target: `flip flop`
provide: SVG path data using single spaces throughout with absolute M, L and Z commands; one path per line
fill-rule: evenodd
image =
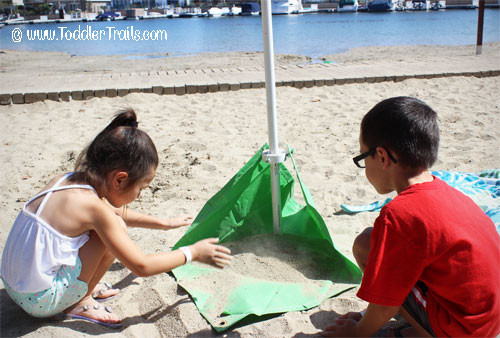
M 118 295 L 118 293 L 115 295 L 103 298 L 99 297 L 101 295 L 105 293 L 106 291 L 111 290 L 119 290 L 118 288 L 114 289 L 112 286 L 112 284 L 108 282 L 103 282 L 105 283 L 100 283 L 97 285 L 102 285 L 102 287 L 99 291 L 95 292 L 92 293 L 92 298 L 97 301 L 100 302 L 105 302 L 110 300 L 114 298 Z
M 66 317 L 70 319 L 78 319 L 88 321 L 107 327 L 115 329 L 117 328 L 121 328 L 122 327 L 122 323 L 110 323 L 91 318 L 76 314 L 66 314 Z M 111 313 L 113 312 L 111 308 L 112 307 L 106 306 L 104 308 L 99 305 L 94 305 L 92 308 L 96 310 L 103 309 L 107 312 Z M 82 307 L 83 312 L 88 310 L 90 309 L 90 305 L 86 305 Z

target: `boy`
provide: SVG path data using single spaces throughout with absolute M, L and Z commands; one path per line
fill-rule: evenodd
M 357 296 L 370 303 L 364 314 L 351 312 L 337 318 L 335 324 L 324 329 L 323 336 L 371 336 L 398 312 L 413 326 L 406 333 L 415 336 L 446 336 L 459 337 L 474 336 L 489 337 L 496 336 L 500 331 L 500 238 L 493 223 L 473 201 L 431 174 L 428 170 L 437 158 L 439 142 L 439 132 L 436 113 L 422 101 L 408 97 L 397 97 L 382 101 L 369 111 L 362 120 L 359 140 L 361 154 L 353 159 L 357 166 L 365 169 L 366 178 L 381 195 L 395 190 L 399 195 L 382 209 L 372 228 L 368 228 L 355 239 L 352 252 L 364 274 Z

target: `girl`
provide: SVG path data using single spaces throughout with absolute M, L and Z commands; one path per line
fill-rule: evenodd
M 130 109 L 118 114 L 81 154 L 76 165 L 76 171 L 54 179 L 37 195 L 25 204 L 12 227 L 3 252 L 0 272 L 6 289 L 11 298 L 29 314 L 36 317 L 50 317 L 62 311 L 69 317 L 87 320 L 111 327 L 120 327 L 121 321 L 108 306 L 103 308 L 92 296 L 99 298 L 111 297 L 117 293 L 117 289 L 107 290 L 98 283 L 116 258 L 138 276 L 149 276 L 169 271 L 193 260 L 221 267 L 231 261 L 229 248 L 217 245 L 218 239 L 213 238 L 200 241 L 193 245 L 173 251 L 146 255 L 140 251 L 127 234 L 126 226 L 167 230 L 191 224 L 192 218 L 184 216 L 168 220 L 163 220 L 129 210 L 125 212 L 119 208 L 135 200 L 154 178 L 158 164 L 157 150 L 149 136 L 137 128 L 138 124 L 135 112 Z

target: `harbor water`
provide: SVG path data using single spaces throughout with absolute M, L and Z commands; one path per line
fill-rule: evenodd
M 193 54 L 208 52 L 253 51 L 262 51 L 262 33 L 261 18 L 257 16 L 235 17 L 175 19 L 129 20 L 94 22 L 74 22 L 43 24 L 9 25 L 0 29 L 0 49 L 47 51 L 59 51 L 77 55 L 128 55 L 162 53 L 173 55 Z M 305 55 L 315 58 L 326 55 L 339 53 L 355 47 L 403 45 L 472 45 L 476 44 L 478 14 L 478 10 L 441 10 L 435 11 L 391 12 L 381 13 L 362 12 L 358 13 L 325 13 L 273 16 L 274 45 L 276 53 Z M 500 9 L 485 9 L 483 43 L 500 41 Z

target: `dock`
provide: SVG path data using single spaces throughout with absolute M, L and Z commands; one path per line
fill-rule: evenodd
M 125 96 L 131 93 L 153 93 L 159 95 L 184 95 L 243 90 L 248 90 L 265 87 L 265 75 L 263 67 L 251 67 L 162 71 L 132 72 L 105 73 L 85 72 L 68 75 L 61 74 L 30 77 L 22 77 L 16 74 L 4 73 L 0 85 L 0 105 L 16 104 L 27 104 L 47 100 L 59 101 L 86 100 L 96 97 L 114 97 Z M 276 86 L 281 87 L 309 88 L 317 86 L 337 86 L 355 83 L 377 83 L 389 81 L 398 82 L 410 79 L 427 79 L 449 77 L 493 77 L 500 76 L 500 59 L 494 56 L 482 55 L 472 55 L 464 57 L 452 57 L 444 58 L 439 62 L 426 63 L 417 61 L 405 62 L 378 62 L 349 64 L 319 63 L 277 66 L 275 70 Z

